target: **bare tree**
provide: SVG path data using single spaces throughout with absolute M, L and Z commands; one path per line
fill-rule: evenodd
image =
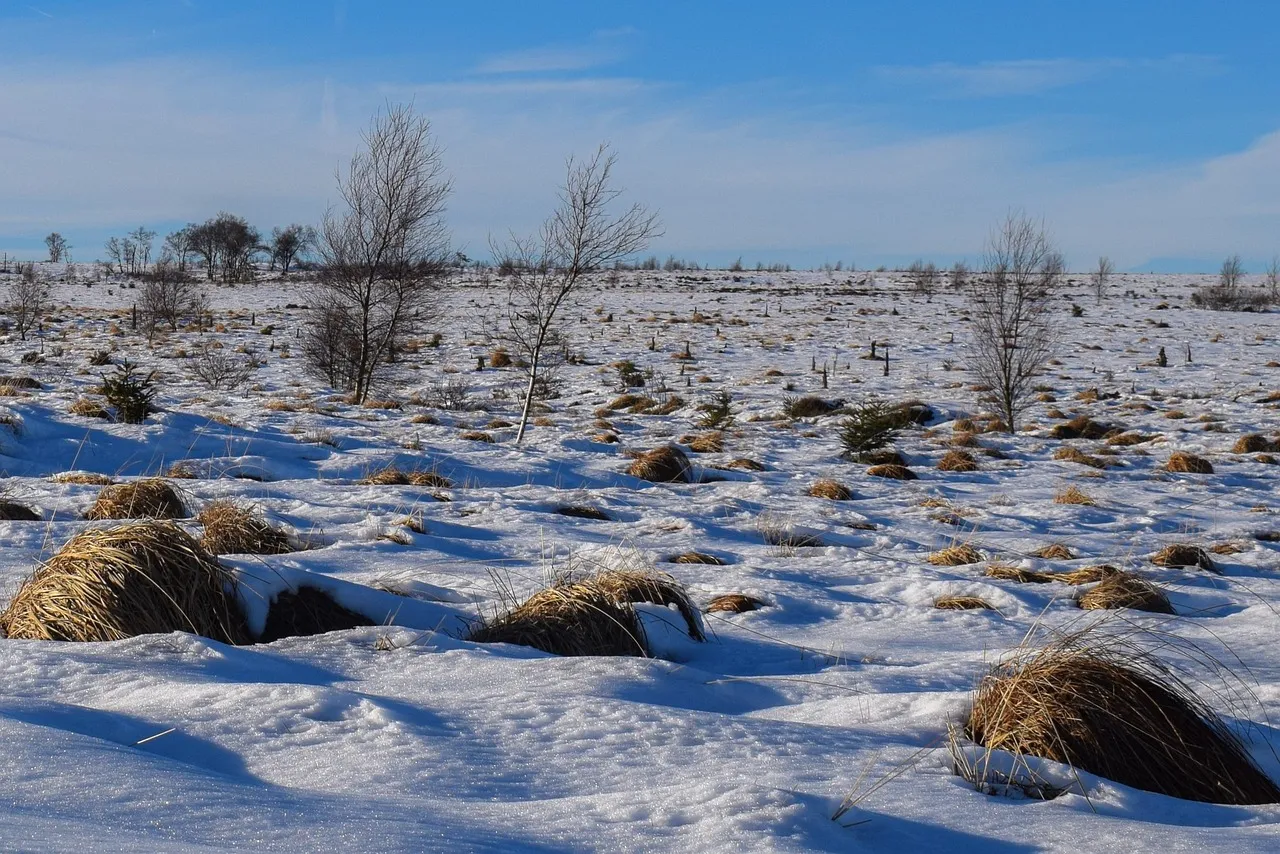
M 57 263 L 63 260 L 71 247 L 65 238 L 59 232 L 52 232 L 44 240 L 47 248 L 50 262 Z
M 1265 271 L 1265 279 L 1271 301 L 1274 302 L 1280 301 L 1280 255 L 1274 255 L 1269 265 Z
M 141 226 L 126 237 L 126 244 L 131 245 L 132 251 L 130 258 L 131 262 L 129 271 L 131 275 L 139 275 L 146 270 L 150 263 L 153 243 L 156 236 L 156 232 Z
M 963 261 L 958 261 L 952 266 L 950 274 L 952 289 L 958 292 L 962 291 L 967 285 L 970 272 L 967 264 Z
M 175 262 L 179 270 L 185 272 L 188 266 L 190 258 L 194 251 L 192 243 L 191 231 L 194 226 L 190 225 L 167 235 L 163 243 L 162 256 L 167 256 Z
M 1113 264 L 1107 255 L 1099 258 L 1097 266 L 1091 274 L 1091 282 L 1095 292 L 1096 301 L 1100 304 L 1104 298 L 1110 277 L 1114 271 Z
M 907 271 L 909 280 L 915 292 L 930 298 L 935 294 L 940 276 L 936 265 L 931 261 L 926 263 L 918 259 L 909 266 Z
M 193 280 L 170 259 L 166 257 L 156 263 L 153 269 L 146 274 L 139 302 L 139 308 L 150 339 L 159 323 L 167 324 L 171 331 L 176 330 L 183 317 L 198 316 L 207 311 L 207 296 Z
M 216 349 L 206 346 L 195 358 L 189 366 L 190 373 L 212 390 L 221 390 L 234 391 L 244 384 L 261 364 L 255 355 L 249 354 L 243 359 L 223 349 Z
M 351 394 L 358 403 L 366 400 L 380 371 L 393 360 L 400 340 L 434 307 L 436 297 L 446 281 L 449 241 L 442 216 L 451 187 L 427 118 L 418 116 L 410 105 L 398 105 L 374 117 L 363 139 L 366 150 L 352 156 L 346 174 L 336 177 L 344 210 L 326 212 L 317 249 L 324 266 L 311 300 L 317 308 L 304 349 L 312 368 Z
M 1054 340 L 1048 317 L 1050 296 L 1061 279 L 1065 265 L 1042 226 L 1020 212 L 1011 212 L 989 239 L 983 258 L 983 274 L 974 278 L 968 290 L 974 333 L 972 367 L 980 382 L 992 389 L 1007 429 L 1012 433 L 1033 392 L 1033 381 L 1051 357 Z
M 271 242 L 269 246 L 272 267 L 279 263 L 282 274 L 287 275 L 292 265 L 299 256 L 304 254 L 315 244 L 317 237 L 315 230 L 309 226 L 292 224 L 284 228 L 273 228 Z
M 26 333 L 38 325 L 40 318 L 47 306 L 48 294 L 44 283 L 37 277 L 33 263 L 20 267 L 19 275 L 8 283 L 8 310 L 22 339 L 26 339 Z
M 1223 263 L 1220 272 L 1220 286 L 1227 291 L 1233 291 L 1238 288 L 1244 275 L 1243 265 L 1240 256 L 1236 254 L 1228 257 Z
M 516 442 L 523 441 L 537 387 L 555 361 L 555 354 L 563 335 L 556 322 L 559 309 L 573 296 L 585 277 L 643 249 L 660 231 L 657 215 L 637 203 L 615 215 L 611 209 L 623 191 L 612 186 L 611 179 L 616 157 L 603 143 L 589 159 L 578 161 L 571 157 L 567 162 L 567 178 L 559 194 L 560 203 L 535 236 L 512 239 L 510 247 L 494 247 L 495 256 L 502 258 L 508 271 L 508 302 L 501 337 L 524 359 L 528 380 Z

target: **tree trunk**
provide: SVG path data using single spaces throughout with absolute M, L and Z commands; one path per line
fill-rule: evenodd
M 521 418 L 515 444 L 520 445 L 524 437 L 531 412 L 531 408 L 540 359 L 541 343 L 534 348 L 531 357 L 531 362 L 529 372 L 529 381 L 526 389 Z

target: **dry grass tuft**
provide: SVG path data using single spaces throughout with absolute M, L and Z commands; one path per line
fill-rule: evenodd
M 1259 804 L 1280 802 L 1280 789 L 1255 766 L 1238 739 L 1195 694 L 1164 667 L 1129 648 L 1089 643 L 1074 635 L 1037 650 L 1023 649 L 991 672 L 977 687 L 964 733 L 977 744 L 1023 756 L 1036 756 L 1067 764 L 1132 787 L 1188 800 L 1230 804 Z
M 674 606 L 684 619 L 689 636 L 696 641 L 705 641 L 705 636 L 698 613 L 683 586 L 670 575 L 658 572 L 610 569 L 599 572 L 585 578 L 618 603 L 651 603 L 669 607 Z
M 1152 441 L 1158 437 L 1155 435 L 1149 435 L 1136 432 L 1127 432 L 1108 437 L 1105 441 L 1105 444 L 1112 447 L 1128 447 L 1137 445 Z
M 849 488 L 832 479 L 820 479 L 812 484 L 807 491 L 809 496 L 838 501 L 845 501 L 853 499 L 853 493 Z
M 929 554 L 926 559 L 929 563 L 939 566 L 958 566 L 979 563 L 984 559 L 981 553 L 971 545 L 965 543 L 954 545 Z
M 1164 469 L 1169 472 L 1180 473 L 1212 474 L 1214 469 L 1211 463 L 1207 460 L 1194 454 L 1179 451 L 1172 453 Z
M 187 512 L 179 496 L 165 480 L 160 478 L 150 478 L 132 482 L 107 486 L 100 493 L 86 515 L 89 520 L 108 520 L 145 518 L 158 519 L 178 519 L 187 517 Z
M 52 476 L 52 482 L 59 483 L 93 485 L 111 485 L 115 482 L 109 476 L 97 473 L 87 472 L 63 472 Z
M 73 402 L 68 409 L 69 414 L 84 417 L 102 419 L 109 419 L 110 415 L 107 409 L 100 403 L 89 398 L 84 397 L 80 397 Z
M 942 610 L 996 610 L 990 603 L 980 597 L 968 596 L 943 596 L 935 599 L 934 608 Z
M 757 610 L 766 605 L 762 600 L 743 594 L 727 594 L 712 599 L 703 610 L 708 613 L 718 612 L 733 613 L 743 613 Z
M 1055 543 L 1043 547 L 1032 553 L 1034 556 L 1048 560 L 1075 560 L 1075 556 L 1066 545 Z
M 1001 580 L 1007 580 L 1019 583 L 1048 583 L 1055 580 L 1055 575 L 1043 573 L 1003 564 L 991 564 L 984 571 L 985 576 Z
M 1243 454 L 1266 452 L 1280 450 L 1280 443 L 1270 441 L 1264 436 L 1260 434 L 1248 434 L 1240 437 L 1232 447 L 1232 453 Z
M 360 627 L 374 625 L 374 621 L 341 605 L 327 592 L 310 586 L 300 586 L 296 589 L 283 591 L 270 603 L 266 623 L 258 643 L 268 643 L 290 637 L 310 636 Z
M 1159 551 L 1151 557 L 1151 562 L 1157 566 L 1168 567 L 1197 567 L 1212 572 L 1219 572 L 1213 561 L 1202 548 L 1189 544 L 1170 544 Z
M 975 471 L 979 468 L 977 462 L 971 453 L 965 450 L 953 449 L 947 451 L 939 461 L 936 466 L 938 470 L 948 472 L 957 472 L 962 473 Z
M 556 508 L 554 512 L 562 516 L 599 521 L 612 521 L 612 518 L 604 511 L 597 508 L 585 505 L 563 505 Z
M 356 482 L 361 485 L 405 485 L 409 483 L 408 475 L 393 464 L 388 464 L 382 468 L 371 472 Z
M 917 479 L 917 475 L 904 465 L 890 463 L 886 464 L 873 465 L 867 469 L 867 475 L 871 476 L 897 480 L 913 480 Z
M 113 641 L 144 634 L 184 631 L 227 643 L 245 643 L 249 638 L 234 593 L 234 577 L 176 524 L 166 521 L 146 521 L 105 529 L 86 530 L 71 539 L 24 583 L 0 617 L 0 625 L 7 637 L 38 640 Z
M 196 518 L 205 529 L 200 544 L 213 555 L 233 554 L 275 555 L 295 551 L 287 534 L 271 526 L 248 509 L 228 500 L 217 500 L 206 506 Z
M 724 433 L 720 431 L 711 431 L 706 433 L 680 437 L 680 443 L 687 446 L 693 453 L 718 453 L 724 450 Z
M 417 470 L 406 473 L 408 485 L 441 489 L 453 488 L 454 484 L 452 480 L 433 471 L 425 470 Z
M 1052 439 L 1100 439 L 1107 435 L 1113 428 L 1108 425 L 1095 421 L 1087 416 L 1082 415 L 1054 427 L 1051 432 Z
M 1055 494 L 1054 499 L 1054 503 L 1061 504 L 1069 504 L 1087 506 L 1096 506 L 1097 502 L 1081 490 L 1075 486 L 1070 486 Z
M 677 564 L 714 565 L 719 566 L 726 565 L 726 561 L 713 555 L 702 553 L 695 551 L 690 551 L 668 557 L 666 561 L 670 563 Z
M 460 433 L 458 438 L 464 440 L 492 444 L 496 442 L 495 438 L 491 434 L 481 431 L 470 430 Z
M 1059 581 L 1074 586 L 1098 582 L 1122 572 L 1117 567 L 1104 564 L 1085 567 L 1066 572 L 1054 573 L 1050 575 L 1050 580 Z
M 691 479 L 690 463 L 686 455 L 677 447 L 668 445 L 645 452 L 632 462 L 627 471 L 629 475 L 652 482 L 666 483 L 675 482 L 688 483 Z
M 1107 462 L 1099 457 L 1089 455 L 1072 446 L 1058 448 L 1053 455 L 1054 460 L 1071 462 L 1099 469 L 1107 467 Z
M 747 458 L 737 458 L 721 466 L 725 469 L 757 472 L 762 472 L 767 470 L 767 466 L 757 461 Z
M 1129 609 L 1171 615 L 1175 612 L 1167 597 L 1159 587 L 1132 573 L 1118 571 L 1109 575 L 1079 598 L 1078 605 L 1085 610 L 1103 609 Z

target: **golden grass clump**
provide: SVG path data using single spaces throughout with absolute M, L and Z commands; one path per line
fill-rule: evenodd
M 248 509 L 228 500 L 218 500 L 204 507 L 196 518 L 204 529 L 201 544 L 213 555 L 232 554 L 274 555 L 295 551 L 287 534 L 271 526 Z
M 999 580 L 1007 580 L 1019 583 L 1048 583 L 1056 579 L 1054 575 L 1034 571 L 1006 564 L 991 564 L 985 569 L 984 574 L 989 577 Z
M 1129 447 L 1145 443 L 1154 440 L 1158 436 L 1144 434 L 1137 432 L 1125 432 L 1108 437 L 1105 441 L 1105 444 L 1112 447 Z
M 929 563 L 939 566 L 958 566 L 979 563 L 984 559 L 981 553 L 971 545 L 962 542 L 929 554 L 926 559 Z
M 490 352 L 489 357 L 489 363 L 492 368 L 504 368 L 509 367 L 514 363 L 509 353 L 503 347 L 497 347 Z
M 978 463 L 970 452 L 958 449 L 947 450 L 936 466 L 939 471 L 964 473 L 978 470 Z
M 894 463 L 887 463 L 885 464 L 872 465 L 868 468 L 866 473 L 870 476 L 898 480 L 913 480 L 917 479 L 917 475 L 906 466 Z
M 943 596 L 935 599 L 934 608 L 942 610 L 996 610 L 990 603 L 980 597 L 970 596 Z
M 409 483 L 408 475 L 393 464 L 388 464 L 382 468 L 371 472 L 356 482 L 361 485 L 405 485 Z
M 713 555 L 708 554 L 695 551 L 689 551 L 667 557 L 666 562 L 677 564 L 708 565 L 722 566 L 726 564 L 726 561 Z
M 175 490 L 163 478 L 149 478 L 141 480 L 104 487 L 86 514 L 86 518 L 93 520 L 136 519 L 141 518 L 164 519 L 178 519 L 187 517 L 187 511 Z
M 1034 556 L 1048 560 L 1074 560 L 1075 556 L 1066 545 L 1055 543 L 1043 547 L 1032 553 Z
M 853 493 L 849 488 L 834 480 L 825 478 L 814 482 L 808 489 L 808 495 L 814 497 L 837 501 L 845 501 L 853 499 Z
M 536 648 L 549 653 L 568 656 L 648 656 L 650 652 L 642 626 L 633 606 L 635 602 L 652 602 L 665 605 L 675 604 L 685 619 L 691 638 L 704 639 L 698 614 L 682 588 L 668 576 L 652 573 L 605 571 L 591 576 L 562 578 L 508 611 L 474 627 L 467 639 L 479 643 L 508 643 Z
M 652 482 L 666 483 L 675 482 L 688 483 L 691 479 L 691 466 L 687 456 L 677 447 L 669 445 L 645 452 L 632 462 L 627 471 L 628 475 Z
M 496 441 L 492 435 L 482 431 L 470 430 L 460 433 L 458 438 L 468 441 L 472 441 L 489 444 L 494 444 Z
M 724 432 L 716 430 L 689 436 L 680 437 L 680 443 L 686 445 L 693 453 L 718 453 L 724 450 Z
M 1074 586 L 1098 582 L 1123 572 L 1114 566 L 1104 564 L 1084 567 L 1065 572 L 1054 573 L 1050 575 L 1050 580 L 1059 581 Z
M 722 612 L 727 613 L 743 613 L 758 610 L 766 604 L 761 600 L 744 594 L 725 594 L 712 599 L 703 610 L 708 613 Z
M 1086 506 L 1096 506 L 1097 502 L 1091 497 L 1075 486 L 1069 486 L 1055 494 L 1053 501 L 1058 504 L 1068 504 Z
M 1175 612 L 1167 597 L 1159 587 L 1132 573 L 1118 571 L 1109 575 L 1078 599 L 1079 606 L 1085 610 L 1106 609 L 1129 609 L 1171 615 Z
M 1280 443 L 1273 442 L 1260 434 L 1249 434 L 1240 437 L 1234 444 L 1232 448 L 1232 453 L 1239 454 L 1259 453 L 1280 450 Z
M 1098 457 L 1087 454 L 1072 446 L 1058 448 L 1053 455 L 1054 460 L 1071 462 L 1103 470 L 1107 465 L 1106 461 Z
M 92 485 L 110 485 L 114 483 L 113 479 L 106 475 L 98 473 L 74 471 L 59 473 L 52 476 L 53 482 L 58 483 Z
M 80 397 L 73 402 L 67 410 L 70 414 L 88 418 L 109 419 L 110 415 L 107 409 L 100 403 L 89 398 L 84 397 Z
M 425 470 L 416 470 L 406 473 L 407 483 L 412 486 L 446 489 L 451 488 L 455 485 L 452 480 L 433 471 Z
M 1151 562 L 1157 566 L 1168 567 L 1197 567 L 1212 572 L 1219 572 L 1213 561 L 1202 548 L 1189 544 L 1170 544 L 1159 551 L 1151 557 Z
M 1057 439 L 1100 439 L 1113 429 L 1108 425 L 1095 421 L 1088 416 L 1082 415 L 1054 427 L 1051 432 L 1051 437 Z
M 26 581 L 0 616 L 0 627 L 9 638 L 78 641 L 113 641 L 144 634 L 184 631 L 228 643 L 243 643 L 249 640 L 234 592 L 234 577 L 180 527 L 169 521 L 144 521 L 106 529 L 91 529 L 74 536 Z
M 1179 451 L 1172 453 L 1165 466 L 1165 471 L 1177 473 L 1214 474 L 1214 469 L 1211 463 L 1203 458 L 1191 453 Z
M 1256 767 L 1237 738 L 1194 692 L 1165 668 L 1129 647 L 1088 642 L 1078 635 L 1059 640 L 1039 650 L 1023 649 L 993 670 L 978 686 L 965 726 L 965 735 L 980 746 L 1021 756 L 1035 756 L 1068 764 L 1128 786 L 1193 801 L 1230 804 L 1259 804 L 1280 802 L 1280 789 Z
M 762 472 L 767 470 L 767 466 L 755 460 L 748 458 L 737 458 L 721 466 L 722 468 L 732 470 L 739 470 L 757 472 Z

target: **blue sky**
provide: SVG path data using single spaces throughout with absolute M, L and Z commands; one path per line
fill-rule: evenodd
M 393 2 L 389 0 L 199 0 L 23 3 L 0 0 L 0 249 L 38 258 L 42 235 L 55 228 L 70 237 L 77 260 L 96 259 L 107 236 L 144 223 L 161 231 L 229 209 L 263 228 L 294 221 L 316 222 L 334 198 L 334 174 L 379 104 L 410 99 L 432 120 L 456 185 L 448 219 L 459 248 L 479 257 L 491 236 L 531 230 L 551 206 L 566 156 L 610 140 L 619 155 L 618 177 L 630 196 L 661 210 L 667 232 L 652 250 L 704 261 L 901 263 L 917 258 L 976 260 L 991 225 L 1012 207 L 1043 217 L 1074 268 L 1086 269 L 1103 253 L 1130 269 L 1211 269 L 1237 251 L 1255 271 L 1280 248 L 1280 4 L 1269 2 L 748 2 Z

